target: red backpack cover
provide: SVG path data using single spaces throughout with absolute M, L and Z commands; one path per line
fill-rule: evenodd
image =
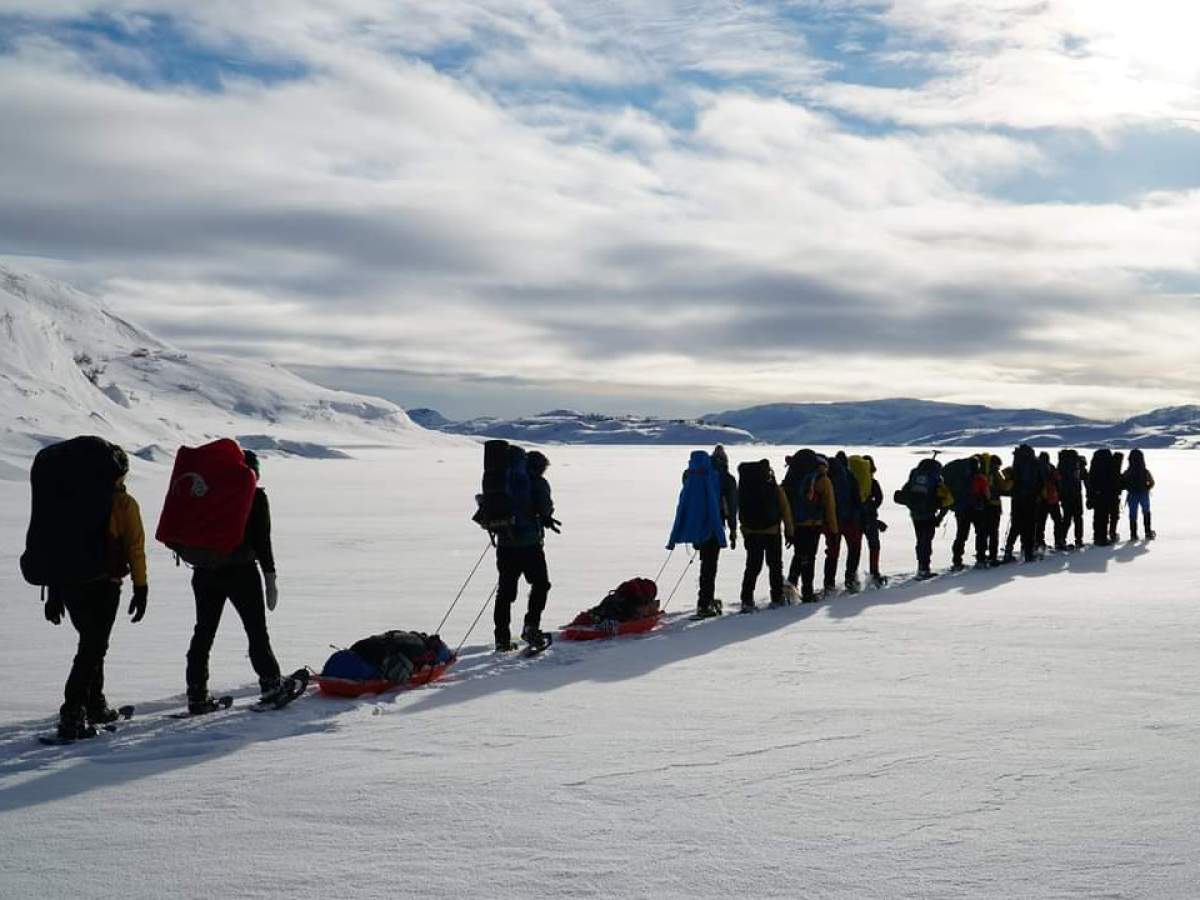
M 246 465 L 243 450 L 235 440 L 224 438 L 196 448 L 182 447 L 178 451 L 155 537 L 188 560 L 190 555 L 181 548 L 205 551 L 217 557 L 229 556 L 242 543 L 253 502 L 257 479 L 252 469 Z

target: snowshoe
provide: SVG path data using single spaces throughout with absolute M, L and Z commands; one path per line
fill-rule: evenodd
M 92 725 L 106 727 L 119 720 L 129 720 L 132 716 L 136 707 L 129 705 L 125 705 L 115 709 L 105 705 L 102 709 L 87 713 L 87 719 Z
M 845 580 L 845 590 L 849 593 L 857 593 L 862 590 L 862 585 L 860 581 L 857 577 L 850 577 Z
M 922 581 L 928 580 L 936 577 L 936 573 L 930 570 L 927 569 L 918 571 L 915 577 L 915 580 Z
M 878 588 L 882 588 L 888 584 L 888 577 L 880 573 L 876 572 L 871 574 L 871 580 L 874 587 Z
M 787 605 L 791 605 L 800 601 L 800 594 L 796 585 L 786 581 L 783 588 L 783 603 Z
M 1156 539 L 1156 532 L 1152 530 L 1148 530 L 1146 534 L 1146 541 L 1150 541 Z
M 753 600 L 741 601 L 739 612 L 743 614 L 753 613 L 757 611 L 757 607 Z M 775 605 L 775 601 L 772 601 L 771 605 Z M 783 601 L 778 601 L 781 606 Z
M 778 598 L 770 601 L 769 606 L 770 609 L 776 609 L 784 607 L 790 604 L 783 598 Z
M 546 632 L 536 631 L 537 641 L 530 639 L 536 635 L 532 632 L 527 636 L 523 635 L 524 639 L 528 642 L 526 647 L 522 652 L 522 657 L 529 658 L 539 655 L 551 646 L 553 639 L 552 635 Z
M 692 619 L 697 620 L 705 619 L 720 616 L 722 613 L 722 604 L 720 600 L 715 599 L 707 603 L 699 604 L 696 612 Z
M 281 678 L 277 686 L 262 695 L 257 703 L 251 706 L 252 711 L 278 710 L 283 708 L 302 695 L 307 688 L 309 679 L 309 671 L 303 668 L 297 670 L 287 677 Z
M 515 642 L 510 640 L 505 641 L 498 641 L 495 646 L 495 654 L 503 654 L 515 651 L 519 649 L 519 645 Z
M 819 602 L 819 598 L 812 590 L 801 593 L 801 603 L 815 603 Z
M 981 570 L 988 569 L 990 566 L 989 561 L 980 559 L 974 565 L 974 569 Z
M 229 695 L 219 697 L 207 696 L 189 701 L 187 710 L 180 713 L 171 714 L 169 718 L 183 719 L 228 709 L 233 705 L 233 697 Z

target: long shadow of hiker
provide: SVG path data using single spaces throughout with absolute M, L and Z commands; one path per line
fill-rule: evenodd
M 21 779 L 15 784 L 0 787 L 0 814 L 84 794 L 98 788 L 125 785 L 162 772 L 199 764 L 236 752 L 247 745 L 336 730 L 333 718 L 345 709 L 303 696 L 283 710 L 256 714 L 249 711 L 245 702 L 257 695 L 257 686 L 238 689 L 239 706 L 227 711 L 179 721 L 166 715 L 185 705 L 182 696 L 140 705 L 137 717 L 119 726 L 119 731 L 64 747 L 50 747 L 38 744 L 35 736 L 52 732 L 55 724 L 49 719 L 32 720 L 0 727 L 0 780 Z

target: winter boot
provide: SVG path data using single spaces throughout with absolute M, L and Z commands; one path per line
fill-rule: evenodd
M 1130 526 L 1130 542 L 1136 542 L 1139 538 L 1137 525 L 1136 520 L 1132 520 Z
M 549 643 L 548 636 L 537 627 L 528 624 L 523 630 L 522 635 L 522 640 L 526 642 L 533 650 L 538 651 L 543 650 Z
M 213 712 L 221 708 L 220 704 L 205 689 L 197 690 L 189 688 L 188 693 L 188 704 L 187 709 L 189 714 L 194 715 L 200 715 Z
M 740 608 L 740 612 L 745 613 L 750 613 L 755 612 L 757 608 L 753 599 L 745 600 L 745 599 L 741 601 Z M 771 604 L 773 606 L 779 606 L 783 605 L 781 597 L 777 599 L 772 599 Z
M 871 573 L 872 584 L 877 588 L 883 588 L 888 582 L 888 577 L 877 571 Z
M 856 573 L 854 574 L 847 574 L 845 581 L 845 588 L 847 592 L 855 593 L 861 591 L 862 585 Z
M 56 733 L 59 740 L 70 741 L 94 737 L 98 734 L 95 726 L 87 723 L 84 709 L 80 707 L 69 707 L 64 705 L 60 710 L 60 716 Z
M 1145 512 L 1143 516 L 1144 528 L 1147 541 L 1153 540 L 1156 536 L 1155 532 L 1151 529 L 1151 516 L 1149 512 Z
M 87 721 L 93 725 L 100 726 L 114 722 L 120 718 L 120 713 L 116 710 L 108 706 L 106 702 L 102 700 L 99 705 L 89 707 L 86 713 Z
M 497 640 L 495 647 L 495 653 L 500 654 L 511 652 L 519 649 L 519 645 L 510 639 L 502 641 Z
M 933 578 L 935 574 L 928 568 L 920 568 L 916 576 L 916 580 L 927 580 Z
M 1007 564 L 1016 562 L 1016 558 L 1012 551 L 1006 551 L 1000 561 L 1000 564 Z

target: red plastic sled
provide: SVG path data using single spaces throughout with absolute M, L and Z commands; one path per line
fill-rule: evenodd
M 376 694 L 422 686 L 439 679 L 456 661 L 452 659 L 444 663 L 425 668 L 416 672 L 405 682 L 393 682 L 383 679 L 360 680 L 317 675 L 313 676 L 320 693 L 329 696 L 352 698 L 368 694 Z
M 566 640 L 579 641 L 596 640 L 649 632 L 659 624 L 664 614 L 660 611 L 651 616 L 625 621 L 609 620 L 590 625 L 574 624 L 564 627 L 561 631 L 561 637 Z
M 178 451 L 155 537 L 161 543 L 202 549 L 221 555 L 231 554 L 242 542 L 254 497 L 257 481 L 253 471 L 245 464 L 243 450 L 235 440 L 224 438 L 196 448 L 182 447 Z

